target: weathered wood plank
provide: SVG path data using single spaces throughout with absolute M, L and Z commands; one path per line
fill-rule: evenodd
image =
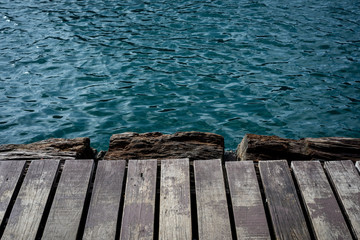
M 360 161 L 357 161 L 355 165 L 359 172 L 360 174 Z
M 128 164 L 127 184 L 126 185 L 125 196 L 120 239 L 153 239 L 154 230 L 155 202 L 156 186 L 157 164 L 157 160 L 130 160 Z
M 196 195 L 197 211 L 198 221 L 199 239 L 232 239 L 228 209 L 222 168 L 221 164 L 221 160 L 203 160 L 199 161 L 194 161 L 194 171 Z
M 126 161 L 122 160 L 115 160 L 113 161 L 99 161 L 98 164 L 92 195 L 85 227 L 83 239 L 115 239 L 117 221 L 123 183 L 125 167 L 126 167 Z
M 319 161 L 299 161 L 297 162 L 292 162 L 292 167 L 301 192 L 301 195 L 304 201 L 316 238 L 321 240 L 322 239 L 326 240 L 333 239 L 353 239 L 346 225 L 345 221 L 332 190 L 330 185 Z
M 288 166 L 287 161 L 283 160 L 278 161 L 261 161 L 259 164 L 260 173 L 270 213 L 275 234 L 277 239 L 310 239 L 310 235 L 307 228 L 306 223 L 301 207 L 291 175 Z
M 24 169 L 25 163 L 25 161 L 0 161 L 0 224 L 2 223 L 4 216 L 14 192 L 15 189 L 21 175 Z
M 354 166 L 353 161 L 347 160 L 349 161 L 343 161 L 325 162 L 325 169 L 330 177 L 330 181 L 332 184 L 338 196 L 345 211 L 345 214 L 349 220 L 352 229 L 355 236 L 360 240 L 360 176 Z
M 35 239 L 46 204 L 58 169 L 59 164 L 59 160 L 48 160 L 46 161 L 33 161 L 30 165 L 12 210 L 4 233 L 1 239 Z
M 161 174 L 160 197 L 160 215 L 159 238 L 164 240 L 169 239 L 192 239 L 191 217 L 190 198 L 190 192 L 189 159 L 173 159 L 171 160 L 161 160 Z
M 66 240 L 76 239 L 79 225 L 90 178 L 93 167 L 93 160 L 69 160 L 65 162 L 63 170 L 52 205 L 45 227 L 42 239 L 68 239 Z
M 234 215 L 237 235 L 238 239 L 271 239 L 268 227 L 258 182 L 253 162 L 247 161 L 243 161 L 241 162 L 226 162 L 226 167 Z

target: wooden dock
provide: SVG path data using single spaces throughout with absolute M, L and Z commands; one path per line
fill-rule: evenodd
M 0 161 L 0 239 L 170 239 L 301 239 L 360 239 L 360 166 L 350 161 L 293 161 L 290 165 L 286 160 L 253 162 L 247 161 L 223 163 L 219 160 L 208 160 L 190 161 L 186 159 L 174 159 L 170 160 L 139 160 L 121 161 L 66 160 Z

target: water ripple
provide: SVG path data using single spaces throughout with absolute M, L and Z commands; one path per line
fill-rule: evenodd
M 198 1 L 96 1 L 36 2 L 32 1 L 4 0 L 0 5 L 0 144 L 29 142 L 52 137 L 67 137 L 90 136 L 94 146 L 105 150 L 110 134 L 127 131 L 161 131 L 166 133 L 192 130 L 209 131 L 225 135 L 227 148 L 234 149 L 245 133 L 272 134 L 293 138 L 331 136 L 360 137 L 360 122 L 358 116 L 360 105 L 359 93 L 360 85 L 360 6 L 357 2 L 346 0 L 341 2 L 315 1 L 238 1 L 232 0 Z

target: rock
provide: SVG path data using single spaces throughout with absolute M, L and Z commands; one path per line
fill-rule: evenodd
M 306 150 L 306 154 L 307 154 L 313 159 L 336 160 L 349 160 L 360 161 L 360 138 L 331 137 L 324 137 L 322 138 L 306 138 L 303 140 L 305 145 Z
M 225 162 L 230 161 L 237 161 L 236 153 L 233 151 L 225 151 L 224 154 L 223 158 Z
M 277 136 L 269 136 L 250 134 L 246 134 L 236 150 L 238 160 L 265 160 L 288 159 L 308 159 L 308 155 L 304 154 L 303 145 L 296 140 L 281 138 Z
M 103 160 L 105 156 L 106 152 L 107 151 L 101 151 L 97 153 L 95 157 L 95 160 Z
M 66 160 L 69 159 L 93 159 L 96 151 L 90 147 L 90 139 L 88 138 L 63 139 L 59 138 L 54 138 L 46 140 L 28 144 L 14 144 L 0 145 L 0 159 L 15 160 L 27 160 L 50 159 Z
M 269 136 L 250 134 L 246 134 L 241 143 L 239 144 L 236 152 L 238 160 L 274 160 L 278 159 L 297 160 L 313 160 L 317 159 L 322 160 L 339 160 L 348 159 L 356 161 L 356 160 L 360 160 L 360 138 L 354 138 L 331 137 L 327 138 L 306 138 L 297 140 L 282 138 L 275 136 Z
M 213 159 L 217 159 L 222 158 L 224 151 L 224 138 L 219 135 L 211 133 L 195 132 L 180 132 L 169 135 L 156 132 L 140 134 L 139 133 L 127 132 L 128 133 L 117 134 L 113 135 L 110 139 L 109 149 L 104 158 L 108 160 L 119 159 L 170 159 L 189 158 L 190 160 Z

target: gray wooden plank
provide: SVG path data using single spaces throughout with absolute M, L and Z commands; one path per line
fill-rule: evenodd
M 126 164 L 126 160 L 113 160 L 111 161 L 99 161 L 98 163 L 94 185 L 86 223 L 84 232 L 83 239 L 115 239 L 117 219 L 118 217 L 118 212 L 121 198 L 124 175 Z
M 259 164 L 260 173 L 271 217 L 273 228 L 277 239 L 310 239 L 310 235 L 306 225 L 306 221 L 297 195 L 295 186 L 286 160 L 280 160 L 278 161 L 261 161 Z
M 321 240 L 322 239 L 326 240 L 333 239 L 353 239 L 350 233 L 332 190 L 330 185 L 319 161 L 292 161 L 292 167 L 297 182 L 311 222 L 316 238 Z
M 190 186 L 189 159 L 173 159 L 171 160 L 162 160 L 161 165 L 160 199 L 160 215 L 159 234 L 159 238 L 164 240 L 171 239 L 192 239 L 191 217 L 190 196 Z
M 357 161 L 355 165 L 359 172 L 360 174 L 360 161 Z
M 263 203 L 255 170 L 254 165 L 252 161 L 240 161 L 236 162 L 226 162 L 226 167 L 234 216 L 237 235 L 238 239 L 271 239 L 268 227 Z
M 360 240 L 360 176 L 355 168 L 354 163 L 350 160 L 345 161 L 333 161 L 325 163 L 325 169 L 330 177 L 330 181 L 334 188 L 338 197 L 341 201 L 341 203 L 345 212 L 345 215 L 348 219 L 353 232 L 356 237 Z
M 15 189 L 20 177 L 23 172 L 25 164 L 25 161 L 0 161 L 0 223 L 2 223 L 4 216 L 14 192 Z
M 129 160 L 126 188 L 125 193 L 124 206 L 122 219 L 120 239 L 153 239 L 154 227 L 156 183 L 157 167 L 157 160 Z
M 66 240 L 76 239 L 85 199 L 91 174 L 93 167 L 93 160 L 67 160 L 64 165 L 63 171 L 61 175 L 47 221 L 43 234 L 43 239 L 68 239 Z
M 35 239 L 46 204 L 58 169 L 59 164 L 59 160 L 49 160 L 43 161 L 39 160 L 37 161 L 33 161 L 30 165 L 12 210 L 2 238 L 3 239 Z
M 228 209 L 228 206 L 226 196 L 221 160 L 199 160 L 194 162 L 194 172 L 195 180 L 196 198 L 198 222 L 199 239 L 232 239 Z

